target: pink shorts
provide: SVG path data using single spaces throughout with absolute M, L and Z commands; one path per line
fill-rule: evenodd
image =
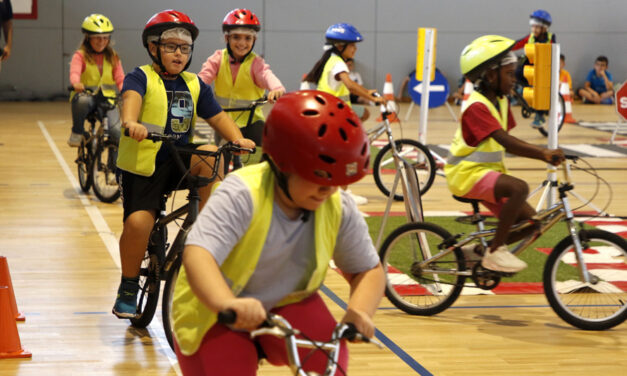
M 189 356 L 182 355 L 175 340 L 175 351 L 182 371 L 185 376 L 194 375 L 231 376 L 256 376 L 258 363 L 257 346 L 261 347 L 265 353 L 268 361 L 274 365 L 289 365 L 285 348 L 285 342 L 281 339 L 268 335 L 258 337 L 255 341 L 251 340 L 248 332 L 242 332 L 234 331 L 223 325 L 217 323 L 206 334 L 197 352 Z M 336 321 L 330 313 L 321 297 L 316 293 L 303 301 L 270 310 L 287 319 L 293 327 L 299 329 L 306 335 L 314 340 L 323 341 L 329 340 L 336 325 Z M 299 353 L 302 360 L 307 359 L 303 365 L 303 369 L 323 374 L 328 360 L 327 356 L 319 350 L 312 352 L 308 349 L 300 349 Z M 348 362 L 348 349 L 346 343 L 342 340 L 338 362 L 342 369 L 347 370 Z M 338 369 L 336 375 L 342 374 Z
M 462 196 L 464 198 L 480 200 L 482 204 L 496 216 L 498 217 L 503 206 L 507 200 L 507 198 L 501 198 L 500 200 L 496 200 L 494 193 L 494 188 L 501 173 L 496 171 L 490 171 L 481 178 L 466 195 Z

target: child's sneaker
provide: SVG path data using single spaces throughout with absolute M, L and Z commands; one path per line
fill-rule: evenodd
M 117 297 L 112 312 L 116 317 L 123 319 L 128 319 L 136 317 L 137 313 L 137 294 L 139 289 L 138 278 L 125 278 L 123 277 L 119 287 Z
M 460 248 L 464 256 L 467 266 L 472 269 L 477 262 L 481 261 L 482 257 L 481 250 L 481 244 L 476 244 L 472 243 L 474 244 L 469 244 L 465 245 Z
M 78 147 L 80 146 L 83 139 L 83 135 L 81 134 L 72 132 L 67 142 L 70 147 Z
M 511 253 L 504 244 L 493 251 L 487 250 L 486 251 L 482 259 L 481 264 L 484 268 L 495 271 L 510 273 L 514 273 L 522 270 L 526 268 L 527 264 Z
M 544 116 L 540 114 L 536 113 L 536 115 L 532 123 L 531 124 L 532 128 L 537 129 L 542 128 L 543 125 L 545 121 Z

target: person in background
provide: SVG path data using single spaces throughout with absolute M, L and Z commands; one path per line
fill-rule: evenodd
M 218 50 L 208 57 L 198 75 L 207 85 L 214 82 L 216 98 L 222 107 L 245 107 L 253 101 L 263 97 L 266 92 L 268 100 L 272 102 L 281 97 L 286 91 L 280 80 L 276 77 L 264 59 L 252 51 L 254 47 L 261 24 L 257 16 L 251 11 L 247 9 L 235 9 L 227 13 L 223 20 L 222 27 L 226 48 Z M 257 146 L 262 146 L 262 132 L 264 125 L 264 118 L 261 107 L 256 107 L 251 124 L 247 126 L 250 112 L 231 112 L 227 113 L 239 126 L 244 137 L 253 140 Z M 241 167 L 240 157 L 234 156 L 233 163 L 235 169 Z M 221 137 L 217 136 L 216 143 L 220 142 Z M 231 156 L 224 161 L 228 165 Z
M 350 93 L 350 101 L 353 109 L 363 123 L 365 121 L 369 118 L 369 111 L 365 106 L 369 105 L 369 101 L 362 98 L 355 94 Z M 355 82 L 363 86 L 363 80 L 359 72 L 355 71 L 355 62 L 353 58 L 349 58 L 346 60 L 346 64 L 349 70 L 349 77 Z
M 601 55 L 596 58 L 593 69 L 589 71 L 583 87 L 578 90 L 578 94 L 582 99 L 583 103 L 602 104 L 613 104 L 614 90 L 612 79 L 613 79 L 612 74 L 607 69 L 609 65 L 609 59 L 605 56 Z
M 80 46 L 73 56 L 70 65 L 69 80 L 73 90 L 70 98 L 72 114 L 72 132 L 67 142 L 70 147 L 79 147 L 83 138 L 85 120 L 88 114 L 94 110 L 97 104 L 93 95 L 84 92 L 88 89 L 93 93 L 100 90 L 105 97 L 115 97 L 122 88 L 124 77 L 124 73 L 120 58 L 112 46 L 111 35 L 115 28 L 108 18 L 101 14 L 91 14 L 85 18 L 82 24 L 83 39 Z M 120 140 L 120 114 L 117 106 L 106 113 L 109 124 L 109 134 L 116 144 Z
M 6 61 L 10 58 L 13 44 L 13 14 L 11 2 L 10 0 L 0 0 L 0 70 L 2 62 Z M 4 34 L 5 43 L 2 48 L 1 37 L 3 32 Z
M 559 81 L 561 82 L 568 83 L 571 98 L 573 97 L 572 86 L 572 79 L 570 74 L 568 70 L 565 69 L 565 56 L 564 54 L 560 54 L 560 76 Z

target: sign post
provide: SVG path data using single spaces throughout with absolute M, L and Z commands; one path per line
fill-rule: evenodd
M 430 83 L 435 77 L 435 43 L 437 30 L 434 28 L 418 28 L 416 78 L 418 81 L 422 81 L 422 93 L 430 93 Z M 422 95 L 420 104 L 419 141 L 426 146 L 426 138 L 427 122 L 429 106 L 429 95 Z

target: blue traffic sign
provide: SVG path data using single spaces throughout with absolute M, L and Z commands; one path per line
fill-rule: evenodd
M 429 108 L 435 108 L 441 106 L 446 102 L 449 92 L 449 86 L 448 81 L 436 67 L 434 80 L 429 83 Z M 418 105 L 421 105 L 422 87 L 422 82 L 417 80 L 415 77 L 415 71 L 412 71 L 409 75 L 408 92 L 413 101 Z

